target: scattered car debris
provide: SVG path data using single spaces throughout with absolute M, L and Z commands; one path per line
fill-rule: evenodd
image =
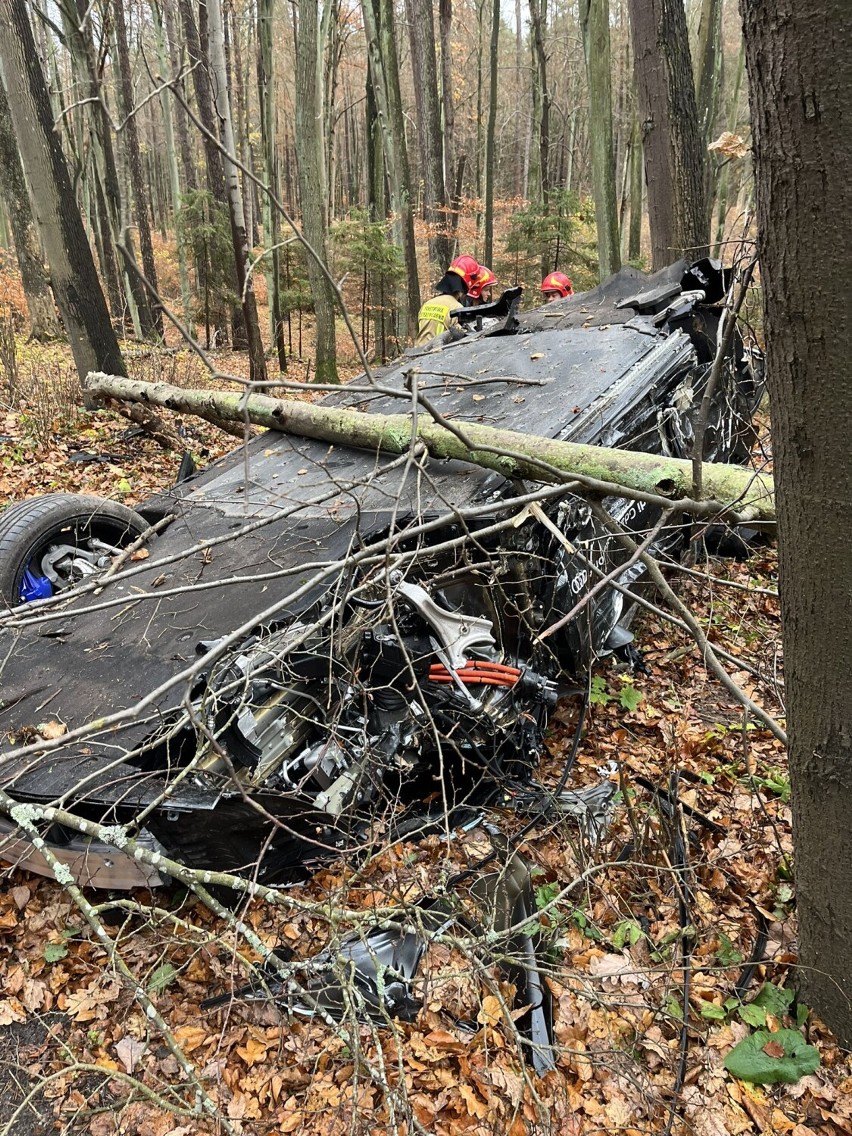
M 387 914 L 384 925 L 346 936 L 340 943 L 305 961 L 301 967 L 308 977 L 298 984 L 281 979 L 274 966 L 265 966 L 262 979 L 236 990 L 207 999 L 201 1006 L 208 1009 L 241 999 L 266 1001 L 270 998 L 290 1014 L 329 1017 L 339 1021 L 351 1014 L 388 1026 L 392 1019 L 414 1022 L 422 1004 L 414 995 L 414 985 L 429 942 L 457 927 L 490 943 L 499 935 L 497 949 L 503 973 L 516 987 L 515 1003 L 523 1012 L 516 1019 L 517 1030 L 526 1040 L 525 1054 L 539 1075 L 555 1067 L 553 1057 L 553 1028 L 551 998 L 537 960 L 538 939 L 529 926 L 536 909 L 528 863 L 495 828 L 488 830 L 501 862 L 498 870 L 478 875 L 467 890 L 477 907 L 475 920 L 450 898 L 427 897 L 409 909 Z M 456 885 L 459 892 L 470 876 L 462 872 Z M 292 953 L 289 949 L 276 959 L 291 963 Z M 479 1028 L 474 1024 L 458 1022 L 463 1029 Z

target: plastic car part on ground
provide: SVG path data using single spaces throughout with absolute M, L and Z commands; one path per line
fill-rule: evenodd
M 209 1009 L 236 999 L 273 1000 L 291 1013 L 306 1016 L 326 1016 L 339 1020 L 351 1014 L 387 1026 L 391 1019 L 413 1022 L 422 1005 L 414 995 L 414 984 L 429 943 L 454 927 L 476 936 L 485 936 L 506 977 L 516 987 L 515 1004 L 526 1009 L 514 1022 L 525 1041 L 524 1054 L 539 1075 L 554 1069 L 552 1003 L 537 960 L 537 938 L 529 928 L 536 910 L 528 863 L 495 828 L 487 828 L 501 865 L 498 869 L 478 876 L 467 890 L 476 907 L 474 919 L 452 899 L 426 898 L 409 909 L 387 914 L 386 925 L 346 936 L 334 949 L 328 949 L 301 964 L 308 976 L 300 991 L 281 981 L 274 967 L 267 966 L 263 984 L 256 982 L 228 994 L 217 995 L 202 1004 Z M 462 872 L 458 878 L 457 893 L 468 884 L 470 872 Z M 470 1030 L 470 1023 L 456 1023 Z

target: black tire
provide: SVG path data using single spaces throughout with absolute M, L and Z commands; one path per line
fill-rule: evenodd
M 117 548 L 124 547 L 138 537 L 149 525 L 144 518 L 128 507 L 96 496 L 55 493 L 25 500 L 5 510 L 0 516 L 0 597 L 6 605 L 14 606 L 22 602 L 21 590 L 25 572 L 34 560 L 39 560 L 57 543 L 88 551 L 93 538 Z M 55 593 L 77 581 L 70 578 L 52 586 Z

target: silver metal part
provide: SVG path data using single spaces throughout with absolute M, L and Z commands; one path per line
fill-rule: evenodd
M 406 600 L 432 628 L 446 655 L 446 664 L 452 670 L 458 670 L 467 660 L 467 652 L 472 648 L 491 650 L 497 647 L 492 631 L 492 622 L 487 618 L 449 612 L 438 605 L 424 588 L 404 580 L 399 572 L 391 572 L 389 579 L 397 594 Z
M 82 887 L 93 887 L 102 889 L 129 890 L 139 887 L 159 887 L 165 882 L 155 867 L 136 860 L 126 853 L 110 845 L 90 839 L 82 834 L 73 834 L 67 843 L 55 844 L 48 839 L 46 843 L 55 858 L 69 869 L 76 883 Z M 6 817 L 0 817 L 0 860 L 42 876 L 53 877 L 54 873 L 44 856 L 28 839 L 20 835 L 21 830 Z M 136 844 L 150 851 L 162 854 L 164 850 L 151 834 L 144 830 L 136 836 Z
M 69 579 L 74 579 L 75 571 L 79 578 L 93 574 L 100 565 L 103 557 L 87 550 L 63 544 L 51 546 L 41 559 L 41 569 L 44 576 L 56 587 L 61 588 L 68 585 Z M 64 579 L 59 573 L 60 563 L 67 573 Z

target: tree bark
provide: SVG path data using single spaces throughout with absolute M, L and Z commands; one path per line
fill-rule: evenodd
M 564 474 L 580 475 L 641 492 L 658 494 L 673 499 L 692 496 L 692 461 L 639 452 L 572 443 L 470 423 L 460 425 L 469 447 L 455 434 L 420 413 L 415 434 L 434 457 L 468 461 L 511 477 L 550 483 L 565 480 Z M 207 418 L 249 420 L 259 426 L 342 445 L 399 454 L 409 450 L 414 436 L 411 414 L 381 415 L 253 394 L 246 399 L 242 393 L 184 389 L 164 383 L 150 383 L 94 373 L 87 378 L 87 390 L 94 395 L 159 406 Z M 704 497 L 714 502 L 736 502 L 736 508 L 763 522 L 774 520 L 773 479 L 740 466 L 708 462 L 701 468 Z M 537 462 L 549 463 L 557 472 L 544 471 Z M 478 447 L 488 447 L 500 452 L 492 453 Z
M 644 188 L 641 134 L 638 110 L 634 107 L 633 118 L 633 126 L 629 151 L 630 213 L 627 256 L 629 261 L 634 263 L 639 260 L 641 249 L 641 233 L 643 209 L 643 192 Z
M 304 0 L 299 7 L 296 60 L 296 116 L 295 133 L 302 218 L 305 236 L 322 260 L 327 264 L 326 185 L 324 165 L 324 146 L 321 134 L 322 114 L 318 0 Z M 335 298 L 328 281 L 312 256 L 307 257 L 307 269 L 314 300 L 316 327 L 315 380 L 321 383 L 337 382 L 335 319 Z
M 175 128 L 183 172 L 184 184 L 187 190 L 194 190 L 198 188 L 192 146 L 190 140 L 187 115 L 182 105 L 178 104 L 175 113 Z M 177 82 L 182 70 L 178 41 L 178 36 L 173 7 L 175 0 L 162 0 L 163 16 L 168 44 L 169 58 L 172 81 Z M 178 85 L 180 92 L 184 92 L 184 84 L 182 79 Z
M 404 321 L 403 336 L 417 329 L 417 318 L 420 307 L 420 294 L 411 200 L 411 188 L 400 87 L 392 0 L 362 0 L 370 68 L 382 136 L 392 209 L 396 217 L 394 226 L 406 268 L 403 317 Z
M 485 149 L 484 237 L 483 250 L 483 262 L 490 267 L 493 260 L 494 193 L 495 169 L 495 137 L 497 110 L 498 57 L 500 22 L 500 0 L 492 0 L 492 20 L 490 44 L 490 76 L 488 114 Z
M 125 367 L 102 292 L 60 144 L 31 29 L 26 0 L 9 0 L 0 7 L 0 67 L 24 170 L 29 186 L 38 187 L 38 201 L 32 201 L 51 272 L 52 284 L 81 382 L 92 369 L 107 369 L 124 375 Z
M 191 65 L 199 119 L 206 132 L 203 136 L 208 188 L 214 202 L 222 203 L 227 200 L 222 154 L 215 141 L 218 136 L 214 112 L 208 63 L 193 10 L 191 0 L 178 0 L 189 61 Z M 242 308 L 238 305 L 232 309 L 231 322 L 234 349 L 241 349 L 247 346 Z M 232 286 L 236 294 L 240 294 L 235 267 Z M 226 328 L 222 326 L 216 329 L 223 334 Z
M 280 171 L 277 147 L 277 118 L 276 111 L 272 30 L 276 0 L 258 0 L 257 23 L 258 52 L 257 57 L 258 99 L 266 181 L 273 196 L 280 199 Z M 277 208 L 271 200 L 269 194 L 263 194 L 264 236 L 269 249 L 270 267 L 267 277 L 271 333 L 276 349 L 280 373 L 287 370 L 280 292 L 281 286 L 280 259 L 280 226 Z
M 443 115 L 443 153 L 445 189 L 451 211 L 448 241 L 448 252 L 451 261 L 455 250 L 455 239 L 458 226 L 459 210 L 460 203 L 453 191 L 455 172 L 455 157 L 452 44 L 452 0 L 439 0 L 439 18 L 441 53 L 441 100 Z
M 824 0 L 818 5 L 786 0 L 742 0 L 754 151 L 774 463 L 777 476 L 781 604 L 789 730 L 799 956 L 796 978 L 803 997 L 834 1030 L 842 1047 L 852 1048 L 852 861 L 848 852 L 852 819 L 852 685 L 849 664 L 852 617 L 848 536 L 852 523 L 852 388 L 847 377 L 852 345 L 848 266 L 837 245 L 852 210 L 852 103 L 852 41 L 847 0 Z
M 531 153 L 528 180 L 528 195 L 533 205 L 545 202 L 549 185 L 549 137 L 550 99 L 547 74 L 547 56 L 545 44 L 545 31 L 547 7 L 547 0 L 529 0 L 532 54 L 532 83 L 533 103 Z
M 699 131 L 702 146 L 705 151 L 710 142 L 714 140 L 718 109 L 722 62 L 722 12 L 723 0 L 702 0 L 699 24 L 694 77 Z
M 31 337 L 36 340 L 46 341 L 60 336 L 62 331 L 56 315 L 54 300 L 44 267 L 40 242 L 29 199 L 5 90 L 0 83 L 0 187 L 7 210 L 30 319 Z
M 599 277 L 602 281 L 619 270 L 621 264 L 614 156 L 610 58 L 609 0 L 580 0 L 580 15 L 589 91 L 589 130 L 596 219 L 599 263 Z
M 143 175 L 132 85 L 126 23 L 124 7 L 126 0 L 114 0 L 113 11 L 119 70 L 122 111 L 125 120 L 124 125 L 125 151 L 130 173 L 130 178 L 134 201 L 134 212 L 138 232 L 144 275 L 154 290 L 154 295 L 146 294 L 146 304 L 139 306 L 143 335 L 148 336 L 153 333 L 162 338 L 163 330 L 162 309 L 156 297 L 158 287 L 151 235 L 147 194 Z
M 177 153 L 175 142 L 175 130 L 173 110 L 173 99 L 170 91 L 163 89 L 160 100 L 163 118 L 166 148 L 166 159 L 169 176 L 173 225 L 178 215 L 181 204 L 181 187 Z M 184 323 L 193 328 L 192 303 L 184 242 L 178 239 L 176 246 Z M 158 0 L 150 0 L 154 24 L 159 67 L 161 75 L 164 79 L 168 74 L 166 59 L 165 34 L 163 15 Z M 179 107 L 179 118 L 183 116 L 183 109 Z
M 237 152 L 228 92 L 223 19 L 221 0 L 207 0 L 210 51 L 215 111 L 224 150 L 222 155 L 231 227 L 237 282 L 248 344 L 251 381 L 266 382 L 267 374 L 263 341 L 261 336 L 255 295 L 248 272 L 250 260 L 247 231 L 239 171 L 232 157 Z
M 714 255 L 719 258 L 724 239 L 727 219 L 728 193 L 728 188 L 730 181 L 730 162 L 725 162 L 718 179 L 718 200 Z M 736 133 L 739 119 L 739 105 L 745 61 L 745 46 L 742 42 L 737 62 L 734 83 L 729 110 L 727 128 L 732 134 Z
M 429 231 L 429 261 L 443 272 L 450 263 L 450 240 L 448 234 L 447 196 L 444 172 L 441 121 L 441 107 L 438 91 L 434 20 L 432 0 L 406 0 L 412 67 L 416 79 L 414 83 L 419 143 L 424 183 L 425 216 Z
M 701 147 L 687 29 L 683 0 L 630 0 L 629 5 L 644 155 L 652 249 L 652 263 L 655 271 L 683 255 L 692 260 L 708 254 L 709 215 L 704 178 L 705 155 Z

